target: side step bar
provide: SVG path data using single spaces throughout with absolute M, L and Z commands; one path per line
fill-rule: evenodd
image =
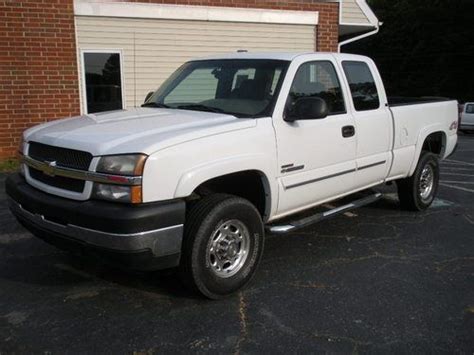
M 310 216 L 283 224 L 279 225 L 268 225 L 267 229 L 270 233 L 279 234 L 285 234 L 321 221 L 338 215 L 357 208 L 370 204 L 378 200 L 382 197 L 382 193 L 375 193 L 375 194 L 356 200 L 351 203 L 323 212 L 320 212 Z

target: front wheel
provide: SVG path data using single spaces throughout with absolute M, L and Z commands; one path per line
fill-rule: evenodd
M 415 211 L 421 211 L 427 209 L 432 203 L 436 195 L 439 183 L 439 162 L 437 156 L 429 152 L 424 151 L 421 155 L 414 174 L 410 177 L 397 181 L 398 195 L 402 208 Z
M 256 270 L 263 251 L 264 241 L 264 229 L 260 215 L 256 208 L 248 201 L 239 197 L 221 194 L 216 194 L 204 198 L 191 207 L 186 220 L 181 265 L 181 276 L 187 285 L 194 290 L 211 299 L 218 299 L 228 295 L 242 288 L 250 281 Z

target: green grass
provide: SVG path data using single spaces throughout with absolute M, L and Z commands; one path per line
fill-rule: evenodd
M 14 172 L 19 170 L 19 163 L 17 159 L 9 158 L 11 159 L 6 159 L 0 160 L 0 173 Z

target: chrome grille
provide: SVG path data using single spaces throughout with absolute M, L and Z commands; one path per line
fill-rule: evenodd
M 45 184 L 58 188 L 75 192 L 82 193 L 84 189 L 85 184 L 85 180 L 79 180 L 60 176 L 56 176 L 52 177 L 45 174 L 42 171 L 29 167 L 29 173 L 32 178 Z
M 88 170 L 93 157 L 90 153 L 82 151 L 58 147 L 35 142 L 30 142 L 28 152 L 28 156 L 36 160 L 43 162 L 50 162 L 55 161 L 58 166 L 82 170 Z
M 91 162 L 93 157 L 90 153 L 82 151 L 58 147 L 35 142 L 29 142 L 28 155 L 31 158 L 40 162 L 57 162 L 55 166 L 87 171 Z M 85 181 L 61 176 L 50 176 L 35 168 L 29 166 L 29 173 L 31 178 L 47 185 L 65 190 L 81 193 L 83 192 L 85 185 Z

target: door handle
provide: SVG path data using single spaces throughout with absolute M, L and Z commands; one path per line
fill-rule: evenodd
M 347 126 L 342 127 L 342 136 L 345 138 L 351 137 L 355 135 L 355 127 L 351 125 Z

